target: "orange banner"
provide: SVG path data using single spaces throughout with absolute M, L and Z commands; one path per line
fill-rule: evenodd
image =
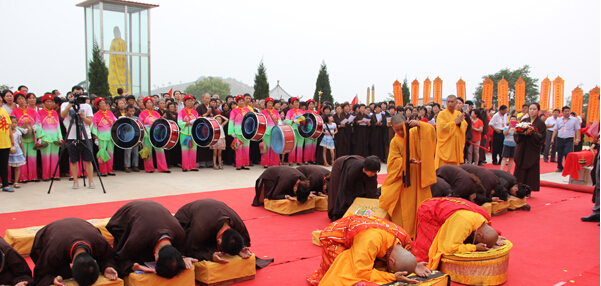
M 542 112 L 543 111 L 550 111 L 549 108 L 549 103 L 551 91 L 551 82 L 549 78 L 547 77 L 541 82 L 540 103 Z
M 497 87 L 497 93 L 498 105 L 499 107 L 503 105 L 509 107 L 509 97 L 508 90 L 509 92 L 508 85 L 508 81 L 503 78 L 498 82 Z
M 561 110 L 564 105 L 564 80 L 560 77 L 558 76 L 553 82 L 553 108 L 555 109 L 559 109 Z
M 442 85 L 443 81 L 438 77 L 434 80 L 434 86 L 433 90 L 434 94 L 434 102 L 441 104 L 442 104 Z
M 597 86 L 591 90 L 589 94 L 588 109 L 586 116 L 587 120 L 587 123 L 593 123 L 596 119 L 599 123 L 600 109 L 600 88 Z
M 461 78 L 456 84 L 457 88 L 457 97 L 459 97 L 465 100 L 466 98 L 466 93 L 465 80 L 464 82 Z
M 483 84 L 482 93 L 482 99 L 485 103 L 486 110 L 487 109 L 489 109 L 493 107 L 493 91 L 494 83 L 491 78 L 487 78 L 484 82 Z
M 431 82 L 429 79 L 428 77 L 424 82 L 423 98 L 422 105 L 426 104 L 430 102 L 431 83 Z
M 419 104 L 419 83 L 416 78 L 412 83 L 411 92 L 411 100 L 414 106 L 418 106 Z M 422 104 L 423 106 L 423 103 Z
M 393 83 L 393 89 L 395 104 L 397 106 L 402 106 L 403 104 L 402 88 L 402 84 L 397 80 Z
M 515 86 L 515 109 L 520 110 L 521 106 L 525 104 L 525 82 L 521 77 L 516 81 Z
M 583 92 L 581 88 L 580 87 L 576 87 L 572 92 L 571 105 L 571 111 L 576 113 L 577 115 L 581 115 L 582 111 L 583 103 Z

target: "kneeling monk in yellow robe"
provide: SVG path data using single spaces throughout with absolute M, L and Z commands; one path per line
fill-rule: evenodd
M 437 180 L 434 165 L 434 150 L 436 142 L 436 132 L 433 126 L 427 123 L 413 120 L 406 124 L 404 118 L 400 113 L 392 117 L 391 124 L 396 134 L 390 144 L 387 168 L 387 176 L 382 186 L 379 201 L 379 208 L 386 209 L 391 217 L 391 221 L 407 231 L 411 237 L 415 238 L 416 226 L 416 215 L 419 205 L 424 201 L 432 197 L 430 185 L 435 184 Z
M 320 269 L 306 278 L 311 285 L 354 285 L 361 282 L 365 285 L 376 285 L 399 281 L 418 283 L 404 276 L 414 272 L 420 276 L 426 276 L 431 272 L 425 268 L 425 263 L 418 264 L 414 256 L 409 252 L 411 240 L 405 230 L 386 220 L 378 218 L 354 215 L 340 219 L 330 224 L 320 235 L 320 240 L 323 251 Z M 386 264 L 388 271 L 381 271 L 374 268 L 376 259 L 383 260 Z

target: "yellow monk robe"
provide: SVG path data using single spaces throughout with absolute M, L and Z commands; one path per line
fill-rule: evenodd
M 463 121 L 461 122 L 460 126 L 457 126 L 454 120 L 462 113 L 456 110 L 452 115 L 447 109 L 443 109 L 438 115 L 436 122 L 437 140 L 435 160 L 435 169 L 443 165 L 454 165 L 458 166 L 459 164 L 464 162 L 463 151 L 465 144 L 465 135 L 467 128 L 467 122 Z
M 126 59 L 126 55 L 121 55 L 109 54 L 109 74 L 108 79 L 109 83 L 110 91 L 113 97 L 117 96 L 117 88 L 123 88 L 125 94 L 130 92 L 131 80 L 127 66 Z M 115 37 L 111 43 L 110 50 L 113 51 L 125 52 L 126 50 L 125 41 L 119 37 Z
M 387 168 L 387 176 L 381 188 L 381 195 L 379 201 L 379 208 L 386 209 L 391 218 L 391 221 L 407 231 L 412 238 L 415 238 L 417 226 L 417 220 L 416 216 L 419 205 L 424 201 L 432 197 L 430 187 L 432 184 L 436 183 L 436 174 L 434 166 L 434 157 L 432 153 L 434 149 L 436 140 L 436 135 L 434 127 L 428 123 L 420 122 L 418 127 L 411 128 L 409 132 L 410 140 L 410 158 L 421 161 L 421 164 L 410 164 L 410 186 L 406 188 L 403 179 L 403 174 L 406 170 L 405 157 L 405 139 L 396 134 L 390 144 Z
M 390 283 L 396 281 L 395 274 L 378 270 L 373 267 L 376 259 L 384 260 L 388 249 L 398 243 L 398 239 L 391 233 L 379 228 L 368 228 L 355 235 L 352 246 L 337 256 L 319 284 L 319 286 L 327 286 L 354 285 L 359 282 L 364 281 L 380 284 Z
M 429 261 L 427 268 L 430 269 L 437 269 L 442 255 L 445 254 L 449 254 L 469 252 L 476 252 L 476 245 L 472 244 L 464 244 L 465 239 L 473 232 L 479 228 L 484 223 L 488 221 L 479 213 L 466 210 L 458 210 L 446 220 L 439 230 L 433 241 L 428 253 Z

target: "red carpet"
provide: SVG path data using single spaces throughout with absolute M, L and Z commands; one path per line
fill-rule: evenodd
M 542 181 L 540 182 L 541 186 L 555 188 L 559 188 L 577 192 L 590 193 L 592 194 L 594 191 L 594 187 L 592 186 L 587 186 L 571 184 L 565 184 L 547 181 Z
M 541 158 L 540 161 L 540 173 L 543 174 L 549 173 L 553 172 L 557 170 L 557 163 L 553 163 L 551 162 L 545 163 L 543 158 Z M 487 169 L 500 169 L 500 165 L 493 165 L 494 164 L 490 163 L 481 166 Z M 513 174 L 515 167 L 515 163 L 513 167 L 512 165 L 511 173 Z
M 599 285 L 599 228 L 596 223 L 585 223 L 580 221 L 580 217 L 590 215 L 592 206 L 591 195 L 558 189 L 543 187 L 541 192 L 534 193 L 528 204 L 532 205 L 532 212 L 512 212 L 493 218 L 493 226 L 498 229 L 515 244 L 510 257 L 508 282 L 504 285 L 552 285 L 573 280 L 579 285 Z M 237 211 L 245 222 L 250 232 L 252 245 L 251 250 L 261 257 L 265 256 L 275 258 L 275 262 L 266 268 L 258 271 L 255 280 L 245 282 L 238 285 L 308 285 L 304 279 L 309 274 L 316 270 L 319 264 L 321 249 L 311 243 L 311 231 L 323 228 L 329 224 L 326 212 L 317 212 L 310 214 L 288 217 L 279 215 L 250 205 L 254 194 L 254 188 L 246 188 L 152 198 L 173 212 L 186 203 L 200 198 L 212 198 L 223 201 Z M 89 219 L 110 217 L 125 201 L 51 209 L 0 214 L 0 234 L 10 228 L 19 228 L 45 224 L 61 218 L 73 216 Z M 378 179 L 382 181 L 386 175 L 380 175 Z

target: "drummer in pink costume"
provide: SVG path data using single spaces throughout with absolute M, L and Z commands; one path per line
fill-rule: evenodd
M 63 141 L 62 133 L 60 127 L 60 122 L 58 114 L 53 108 L 55 104 L 53 95 L 49 93 L 45 93 L 41 100 L 45 107 L 38 111 L 37 125 L 40 126 L 37 133 L 38 137 L 43 142 L 48 143 L 47 147 L 40 150 L 42 162 L 42 179 L 47 180 L 51 178 L 59 158 L 59 148 Z M 58 168 L 56 172 L 55 180 L 60 180 L 60 171 Z
M 310 162 L 314 163 L 315 161 L 315 154 L 317 145 L 316 144 L 316 139 L 306 138 L 304 138 L 304 161 L 306 165 Z M 308 107 L 306 112 L 304 113 L 310 113 L 314 114 L 318 117 L 320 116 L 319 112 L 315 111 L 315 100 L 311 99 L 307 101 L 307 105 Z
M 21 172 L 20 177 L 21 182 L 33 181 L 35 182 L 39 181 L 37 175 L 37 151 L 34 150 L 36 137 L 35 132 L 38 126 L 36 125 L 38 114 L 34 109 L 28 107 L 25 97 L 25 93 L 21 91 L 14 92 L 14 100 L 19 106 L 12 111 L 11 116 L 17 117 L 18 125 L 21 129 L 21 130 L 28 129 L 22 138 L 24 147 L 23 154 L 28 162 L 19 168 Z
M 93 105 L 99 110 L 94 114 L 91 132 L 99 149 L 97 156 L 98 167 L 101 176 L 115 176 L 113 169 L 114 144 L 111 139 L 111 128 L 113 124 L 117 119 L 109 109 L 103 97 L 97 97 Z M 109 154 L 107 158 L 103 158 L 103 153 Z
M 231 110 L 228 126 L 228 134 L 235 138 L 233 143 L 237 145 L 236 156 L 236 169 L 239 170 L 243 169 L 246 170 L 251 170 L 246 167 L 249 163 L 250 140 L 245 139 L 242 134 L 242 120 L 245 114 L 251 110 L 247 107 L 245 107 L 245 99 L 243 95 L 238 95 L 235 99 L 238 107 Z
M 198 112 L 193 107 L 195 101 L 193 95 L 186 95 L 183 99 L 184 105 L 185 107 L 178 112 L 178 123 L 180 130 L 180 141 L 182 153 L 182 169 L 184 172 L 191 171 L 198 171 L 196 164 L 197 150 L 197 146 L 192 139 L 192 121 L 198 118 Z
M 154 168 L 152 155 L 152 151 L 153 147 L 150 142 L 149 133 L 150 135 L 150 129 L 152 125 L 155 120 L 161 118 L 161 117 L 157 111 L 154 111 L 154 105 L 152 97 L 148 96 L 143 99 L 143 105 L 145 106 L 145 110 L 141 111 L 138 120 L 145 126 L 144 143 L 144 149 L 148 149 L 148 156 L 144 160 L 144 167 L 146 172 L 150 173 L 154 172 Z M 167 167 L 165 155 L 164 150 L 159 148 L 154 148 L 156 155 L 157 167 L 159 172 L 166 173 L 170 173 Z
M 299 107 L 300 103 L 298 97 L 293 97 L 291 100 L 291 108 L 287 113 L 285 123 L 293 128 L 295 136 L 295 140 L 296 144 L 295 148 L 292 152 L 288 154 L 289 160 L 289 164 L 292 165 L 295 161 L 300 166 L 303 162 L 303 139 L 298 132 L 299 117 L 300 117 L 305 113 Z M 304 124 L 303 120 L 300 124 Z
M 270 97 L 265 99 L 265 104 L 266 108 L 260 112 L 265 115 L 267 123 L 267 127 L 265 133 L 263 137 L 263 143 L 266 149 L 261 157 L 261 165 L 266 168 L 269 166 L 279 166 L 279 155 L 273 151 L 271 144 L 271 132 L 274 127 L 282 124 L 282 122 L 278 111 L 273 108 L 274 103 L 274 99 Z

